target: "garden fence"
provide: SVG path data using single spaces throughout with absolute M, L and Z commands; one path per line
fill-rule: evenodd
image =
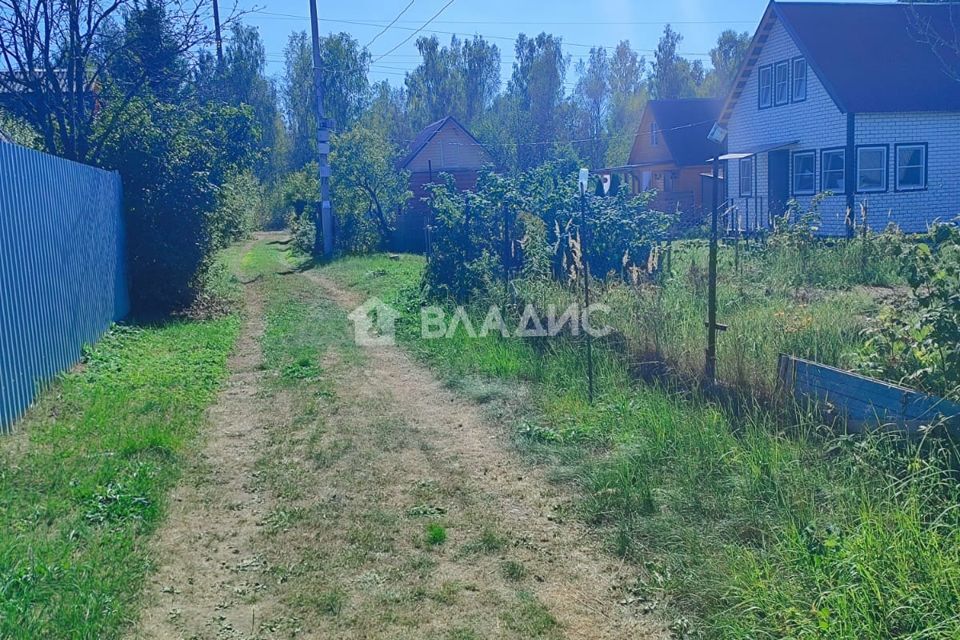
M 27 409 L 42 386 L 79 360 L 83 346 L 97 341 L 113 321 L 123 318 L 128 312 L 128 294 L 125 272 L 122 189 L 119 175 L 0 141 L 0 431 L 5 431 Z

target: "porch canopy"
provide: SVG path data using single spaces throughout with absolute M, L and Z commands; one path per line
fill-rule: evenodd
M 763 153 L 787 148 L 795 146 L 799 144 L 799 139 L 792 141 L 763 145 L 757 148 L 748 151 L 732 152 L 719 156 L 718 160 L 737 160 L 757 155 Z M 713 157 L 707 160 L 708 163 L 713 162 Z

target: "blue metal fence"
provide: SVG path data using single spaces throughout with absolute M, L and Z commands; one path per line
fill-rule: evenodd
M 8 429 L 30 404 L 40 388 L 58 374 L 78 362 L 83 345 L 97 341 L 112 322 L 126 316 L 129 303 L 125 271 L 122 190 L 119 175 L 10 144 L 0 142 L 0 432 Z

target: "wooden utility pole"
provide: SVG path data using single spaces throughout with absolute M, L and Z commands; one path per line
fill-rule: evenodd
M 315 220 L 316 232 L 313 254 L 315 258 L 330 258 L 333 254 L 333 212 L 330 197 L 330 186 L 329 181 L 331 173 L 329 162 L 330 142 L 329 123 L 325 116 L 324 107 L 323 73 L 320 46 L 318 13 L 316 0 L 310 0 L 311 21 L 317 130 L 317 145 L 320 187 L 320 197 L 319 220 Z
M 222 70 L 223 64 L 223 52 L 221 26 L 218 0 L 213 0 L 213 12 L 215 31 L 215 40 L 217 60 L 218 67 L 218 71 Z

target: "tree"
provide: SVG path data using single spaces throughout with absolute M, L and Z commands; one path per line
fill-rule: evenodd
M 123 106 L 130 103 L 151 80 L 173 85 L 177 78 L 150 75 L 153 64 L 141 64 L 137 72 L 126 78 L 126 84 L 110 90 L 110 70 L 124 53 L 129 37 L 136 41 L 136 34 L 120 32 L 125 37 L 117 37 L 116 22 L 126 10 L 131 16 L 148 10 L 148 6 L 132 0 L 0 0 L 0 90 L 14 97 L 14 110 L 39 132 L 48 151 L 79 161 L 97 162 L 105 140 L 122 123 L 126 113 Z M 163 57 L 176 57 L 211 39 L 205 0 L 155 0 L 148 3 L 150 11 L 163 14 L 164 26 L 160 34 L 140 34 L 140 42 L 159 35 L 164 44 L 163 51 L 153 52 Z M 98 111 L 95 105 L 107 98 L 118 108 Z M 146 60 L 146 52 L 141 50 L 141 63 Z M 102 112 L 109 120 L 100 122 Z M 109 96 L 96 96 L 108 90 Z
M 608 127 L 611 137 L 607 151 L 606 164 L 614 166 L 623 164 L 627 162 L 647 97 L 646 87 L 643 80 L 646 64 L 645 59 L 632 50 L 629 41 L 621 41 L 617 46 L 610 60 L 610 78 L 611 94 L 610 121 Z
M 321 38 L 320 43 L 324 89 L 324 108 L 326 117 L 333 120 L 336 130 L 345 131 L 352 127 L 363 111 L 369 97 L 369 87 L 367 79 L 370 56 L 349 34 L 340 33 Z M 286 68 L 282 84 L 282 95 L 290 137 L 290 167 L 297 170 L 316 157 L 316 116 L 313 77 L 312 45 L 305 31 L 290 34 L 285 51 Z
M 417 44 L 421 57 L 421 62 L 415 70 L 407 75 L 405 82 L 408 104 L 408 111 L 413 121 L 413 126 L 417 131 L 427 124 L 448 116 L 454 116 L 469 127 L 488 109 L 500 88 L 500 50 L 479 36 L 464 40 L 452 37 L 449 45 L 441 46 L 436 36 L 418 39 Z
M 412 195 L 408 190 L 409 172 L 395 170 L 394 162 L 397 154 L 383 135 L 359 125 L 348 132 L 334 136 L 331 164 L 337 168 L 333 182 L 342 227 L 353 227 L 352 237 L 340 238 L 346 250 L 354 250 L 364 246 L 362 229 L 364 220 L 374 223 L 379 237 L 380 248 L 386 247 L 393 233 L 396 213 Z
M 588 62 L 578 61 L 577 70 L 580 77 L 575 88 L 574 98 L 581 115 L 583 138 L 590 141 L 580 145 L 584 156 L 593 167 L 600 167 L 604 163 L 607 148 L 606 131 L 611 105 L 611 90 L 610 81 L 611 71 L 609 58 L 605 48 L 591 48 Z
M 561 38 L 542 33 L 533 39 L 522 34 L 518 36 L 515 47 L 516 59 L 507 91 L 513 100 L 510 104 L 514 121 L 505 124 L 510 127 L 513 140 L 520 143 L 517 149 L 517 165 L 523 169 L 539 165 L 549 158 L 553 142 L 560 138 L 560 109 L 564 96 L 564 81 L 569 60 L 563 55 Z
M 501 64 L 499 48 L 487 42 L 480 36 L 475 36 L 471 39 L 463 40 L 461 57 L 463 68 L 465 107 L 465 123 L 470 126 L 490 107 L 501 86 L 500 72 Z
M 650 80 L 650 90 L 653 97 L 659 99 L 672 99 L 692 97 L 696 94 L 694 78 L 691 72 L 691 66 L 689 61 L 679 55 L 677 48 L 683 38 L 667 24 L 655 52 L 652 73 Z
M 466 94 L 460 58 L 460 41 L 454 36 L 449 47 L 441 46 L 436 36 L 418 38 L 417 45 L 422 61 L 405 79 L 408 101 L 408 111 L 414 122 L 414 129 L 421 129 L 428 124 L 451 114 L 459 119 L 464 117 Z
M 278 98 L 276 88 L 271 80 L 266 77 L 266 59 L 265 50 L 258 31 L 255 27 L 237 23 L 232 27 L 232 36 L 225 49 L 223 69 L 215 79 L 226 102 L 234 106 L 250 105 L 260 137 L 258 148 L 257 172 L 260 179 L 273 180 L 279 176 L 285 163 L 286 139 L 285 131 L 277 104 Z
M 717 39 L 717 45 L 709 52 L 713 68 L 707 77 L 706 88 L 708 94 L 717 97 L 725 97 L 732 87 L 746 55 L 751 41 L 750 35 L 746 32 L 738 33 L 732 30 L 724 30 Z

